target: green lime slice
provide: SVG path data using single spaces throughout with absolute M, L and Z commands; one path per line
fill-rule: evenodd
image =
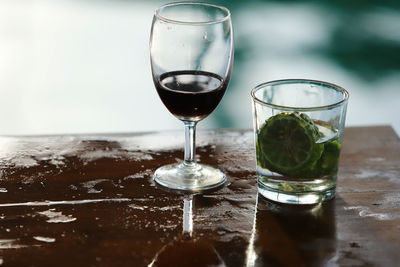
M 318 160 L 315 165 L 310 168 L 301 170 L 297 173 L 297 177 L 306 178 L 312 178 L 321 177 L 327 175 L 334 175 L 338 171 L 338 167 L 340 155 L 341 145 L 336 139 L 331 141 L 323 144 L 324 148 L 320 158 Z
M 332 141 L 324 144 L 324 150 L 321 156 L 321 157 L 316 165 L 316 169 L 320 170 L 321 175 L 327 175 L 336 173 L 338 169 L 339 159 L 340 157 L 341 145 L 336 139 Z
M 316 143 L 320 137 L 320 133 L 312 120 L 305 114 L 295 113 L 281 113 L 269 118 L 261 128 L 258 133 L 258 143 L 257 141 L 259 155 L 257 160 L 262 167 L 287 176 L 296 176 L 309 170 L 313 169 L 320 158 L 324 148 L 322 144 Z

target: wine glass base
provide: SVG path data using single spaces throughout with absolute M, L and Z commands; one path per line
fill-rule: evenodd
M 226 182 L 226 175 L 220 170 L 216 168 L 212 167 L 208 165 L 198 164 L 191 166 L 187 166 L 182 163 L 176 163 L 174 164 L 166 165 L 161 167 L 156 170 L 153 177 L 156 182 L 161 185 L 167 188 L 188 191 L 201 191 L 210 189 L 215 188 L 220 186 Z

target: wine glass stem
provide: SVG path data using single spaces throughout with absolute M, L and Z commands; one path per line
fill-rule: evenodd
M 184 162 L 183 164 L 188 167 L 192 167 L 195 166 L 196 162 L 195 157 L 195 140 L 196 122 L 188 121 L 184 121 L 185 129 L 185 141 L 184 158 Z

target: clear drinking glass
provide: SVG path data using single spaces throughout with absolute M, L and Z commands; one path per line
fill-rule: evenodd
M 313 204 L 335 197 L 337 174 L 348 99 L 349 95 L 345 89 L 333 84 L 320 81 L 294 79 L 268 82 L 257 86 L 251 92 L 253 103 L 253 111 L 257 164 L 258 186 L 261 195 L 271 200 L 285 203 L 306 204 Z
M 195 129 L 198 122 L 206 117 L 216 108 L 224 94 L 229 82 L 233 60 L 233 37 L 230 11 L 226 8 L 211 4 L 192 2 L 178 2 L 164 5 L 155 10 L 152 24 L 150 42 L 150 51 L 153 80 L 161 100 L 171 113 L 185 124 L 185 149 L 183 162 L 159 167 L 153 175 L 156 182 L 168 188 L 192 191 L 198 191 L 212 188 L 222 185 L 226 180 L 225 174 L 220 170 L 210 166 L 196 163 L 195 154 Z

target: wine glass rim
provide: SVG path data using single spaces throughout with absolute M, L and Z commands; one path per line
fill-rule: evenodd
M 315 110 L 319 110 L 323 109 L 323 110 L 335 108 L 344 104 L 348 101 L 349 97 L 348 91 L 342 87 L 332 83 L 324 81 L 308 79 L 283 79 L 281 80 L 276 80 L 263 83 L 258 85 L 251 90 L 251 95 L 253 100 L 258 103 L 263 105 L 281 109 L 284 110 L 310 111 Z M 319 106 L 301 107 L 287 106 L 276 104 L 271 103 L 260 99 L 255 95 L 257 91 L 264 88 L 268 86 L 286 84 L 295 84 L 298 83 L 306 83 L 328 87 L 332 88 L 342 93 L 343 97 L 342 99 L 331 104 L 323 105 Z
M 229 10 L 225 7 L 214 4 L 205 3 L 203 2 L 182 1 L 180 2 L 173 2 L 162 5 L 157 8 L 154 12 L 154 16 L 165 22 L 179 24 L 200 25 L 213 24 L 220 23 L 229 19 L 231 15 Z M 171 19 L 161 15 L 160 12 L 162 9 L 173 6 L 177 6 L 179 5 L 193 5 L 215 7 L 213 8 L 219 9 L 225 12 L 225 16 L 221 18 L 213 20 L 201 21 L 187 21 L 177 20 Z

